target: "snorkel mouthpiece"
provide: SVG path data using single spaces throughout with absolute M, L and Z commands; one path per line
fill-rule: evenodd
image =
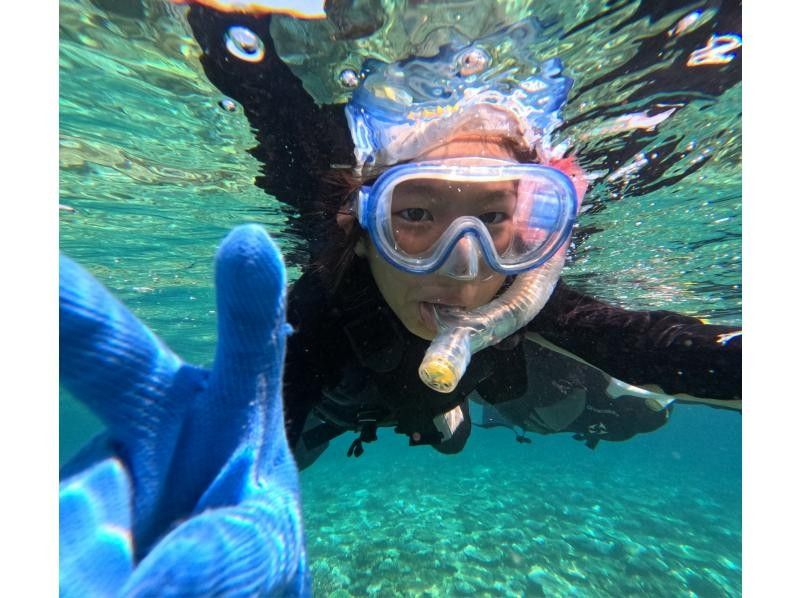
M 426 352 L 418 371 L 421 379 L 426 385 L 437 392 L 450 393 L 455 389 L 464 374 L 473 354 L 488 346 L 496 344 L 509 336 L 532 320 L 544 306 L 555 288 L 565 260 L 566 250 L 565 245 L 549 260 L 539 267 L 520 274 L 505 292 L 487 305 L 468 311 L 446 306 L 433 306 L 439 331 Z
M 473 331 L 466 327 L 457 327 L 455 328 L 446 328 L 436 336 L 427 350 L 418 370 L 420 378 L 429 388 L 441 393 L 449 393 L 453 391 L 465 372 L 472 356 L 471 339 Z

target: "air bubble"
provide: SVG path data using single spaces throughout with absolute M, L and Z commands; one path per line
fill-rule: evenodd
M 473 48 L 460 56 L 458 60 L 459 66 L 459 71 L 462 76 L 467 76 L 479 73 L 486 69 L 490 62 L 490 57 L 486 51 L 480 48 Z
M 353 88 L 357 87 L 358 83 L 358 76 L 355 70 L 349 68 L 341 71 L 338 77 L 338 80 L 341 85 L 346 88 Z
M 250 62 L 258 62 L 262 60 L 265 54 L 265 48 L 261 39 L 251 30 L 245 27 L 239 26 L 235 26 L 228 29 L 225 36 L 226 49 L 234 56 L 242 60 Z
M 237 108 L 236 102 L 229 98 L 222 98 L 217 104 L 224 110 L 228 112 L 235 112 Z

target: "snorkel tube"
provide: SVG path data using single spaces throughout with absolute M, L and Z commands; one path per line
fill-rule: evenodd
M 565 260 L 567 246 L 563 246 L 552 258 L 537 268 L 518 275 L 508 289 L 490 303 L 469 311 L 449 306 L 434 306 L 436 320 L 439 331 L 426 352 L 418 370 L 421 380 L 432 389 L 444 393 L 452 392 L 465 372 L 473 354 L 506 338 L 530 322 L 546 304 L 555 287 Z
M 421 380 L 432 389 L 444 393 L 452 392 L 464 374 L 473 354 L 486 347 L 496 344 L 528 324 L 541 310 L 549 299 L 556 285 L 564 265 L 569 242 L 568 239 L 551 258 L 536 268 L 517 275 L 513 283 L 502 294 L 486 305 L 467 311 L 452 306 L 434 305 L 434 312 L 439 332 L 427 350 L 418 370 Z M 539 152 L 546 157 L 543 163 L 558 169 L 571 178 L 575 185 L 579 208 L 589 184 L 589 178 L 574 156 L 562 157 L 561 151 L 540 147 Z

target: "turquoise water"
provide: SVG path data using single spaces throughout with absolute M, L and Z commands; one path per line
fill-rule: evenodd
M 521 445 L 505 430 L 475 430 L 465 452 L 449 458 L 424 448 L 410 449 L 388 429 L 360 460 L 344 457 L 350 438 L 342 438 L 302 477 L 308 544 L 317 595 L 424 595 L 729 596 L 741 594 L 741 417 L 731 412 L 680 405 L 666 428 L 621 444 L 602 443 L 594 453 L 568 437 L 536 437 L 531 445 Z M 305 245 L 288 231 L 285 212 L 253 183 L 260 166 L 246 151 L 256 143 L 243 113 L 220 110 L 220 95 L 205 79 L 182 8 L 158 2 L 61 2 L 61 248 L 86 266 L 186 360 L 207 364 L 213 355 L 215 322 L 211 266 L 215 247 L 232 226 L 247 221 L 261 222 L 293 257 L 289 276 L 298 277 Z M 560 137 L 572 139 L 587 167 L 600 175 L 588 196 L 565 279 L 583 290 L 626 307 L 676 310 L 716 322 L 738 324 L 741 316 L 741 83 L 719 94 L 645 86 L 673 63 L 676 42 L 667 33 L 689 10 L 652 16 L 638 2 L 536 3 L 544 16 L 559 17 L 564 31 L 551 44 L 577 82 Z M 65 393 L 61 393 L 61 462 L 98 429 L 98 423 Z M 682 108 L 652 131 L 609 131 L 616 117 L 646 109 L 655 97 L 666 110 L 680 102 Z M 618 68 L 656 40 L 664 56 L 640 70 Z M 616 171 L 647 158 L 638 174 Z M 621 164 L 607 164 L 607 155 L 626 156 Z M 711 80 L 722 66 L 704 66 Z

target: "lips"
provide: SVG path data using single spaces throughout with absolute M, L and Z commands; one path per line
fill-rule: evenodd
M 419 305 L 420 318 L 427 329 L 434 332 L 438 331 L 435 318 L 434 306 L 432 303 L 421 301 Z

